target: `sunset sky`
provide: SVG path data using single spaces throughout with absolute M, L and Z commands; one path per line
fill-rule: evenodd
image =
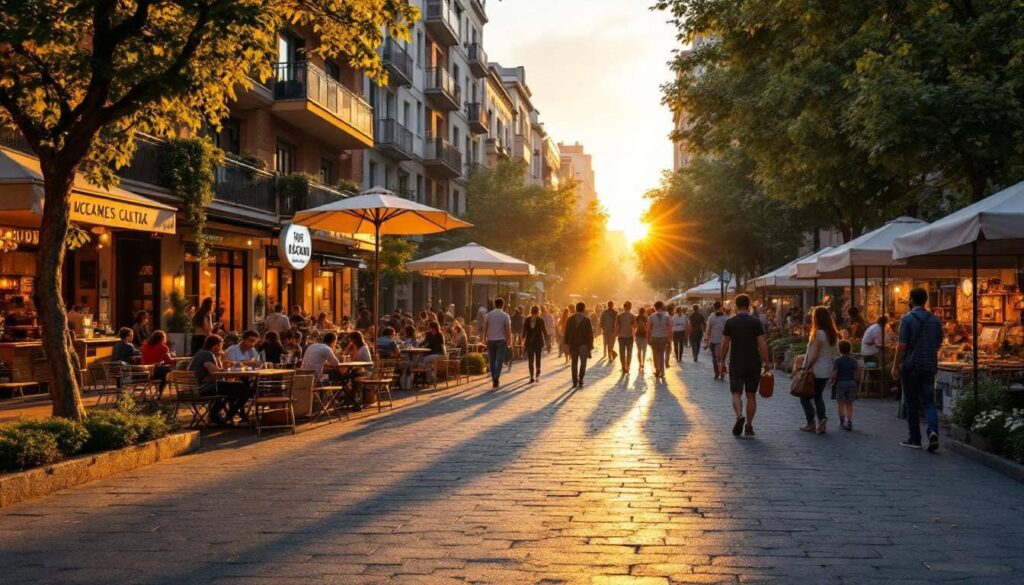
M 644 207 L 643 193 L 658 183 L 660 171 L 672 167 L 672 146 L 667 136 L 672 127 L 671 114 L 660 103 L 660 85 L 671 77 L 667 64 L 677 43 L 664 13 L 648 11 L 646 0 L 492 0 L 486 4 L 490 21 L 484 29 L 484 41 L 490 59 L 507 67 L 525 65 L 526 77 L 545 126 L 558 142 L 580 141 L 593 156 L 599 197 L 610 214 L 609 228 L 634 231 Z

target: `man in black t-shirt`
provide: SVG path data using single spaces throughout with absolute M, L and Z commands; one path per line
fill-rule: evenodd
M 728 367 L 731 393 L 736 420 L 732 430 L 734 436 L 739 436 L 742 431 L 745 436 L 754 436 L 752 423 L 756 412 L 756 396 L 762 369 L 769 369 L 768 350 L 764 328 L 759 319 L 750 314 L 750 297 L 742 293 L 733 301 L 738 313 L 726 321 L 720 356 L 720 363 L 726 363 L 726 357 L 729 356 Z M 745 392 L 747 400 L 746 417 L 744 419 L 742 399 Z

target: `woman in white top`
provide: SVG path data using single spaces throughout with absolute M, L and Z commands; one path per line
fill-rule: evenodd
M 834 361 L 839 335 L 830 311 L 825 307 L 819 306 L 814 309 L 812 315 L 812 323 L 804 365 L 814 376 L 814 401 L 813 406 L 809 397 L 800 397 L 807 423 L 799 429 L 806 432 L 825 433 L 827 420 L 823 395 L 824 390 L 832 374 Z M 815 425 L 815 416 L 817 416 L 817 425 Z

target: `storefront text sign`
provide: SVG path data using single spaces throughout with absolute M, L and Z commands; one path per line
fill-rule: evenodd
M 288 224 L 283 227 L 279 237 L 279 257 L 287 266 L 294 270 L 302 270 L 308 265 L 312 257 L 312 238 L 309 230 L 304 226 L 293 224 Z
M 72 220 L 94 225 L 161 233 L 174 233 L 175 225 L 175 216 L 173 211 L 129 202 L 91 196 L 75 193 L 70 200 L 70 216 Z

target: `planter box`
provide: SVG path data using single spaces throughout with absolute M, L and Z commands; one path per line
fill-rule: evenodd
M 53 493 L 63 489 L 128 471 L 163 460 L 172 458 L 198 449 L 201 443 L 199 431 L 193 430 L 174 434 L 149 442 L 113 451 L 83 455 L 47 466 L 6 475 L 0 475 L 0 509 L 29 499 Z

